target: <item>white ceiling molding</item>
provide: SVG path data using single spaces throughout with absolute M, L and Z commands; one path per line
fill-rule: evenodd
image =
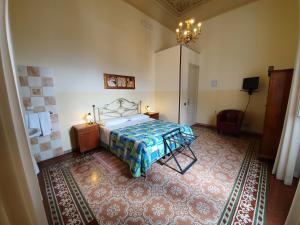
M 193 17 L 197 21 L 203 21 L 236 8 L 258 0 L 123 0 L 126 2 L 167 27 L 175 32 L 177 26 L 179 21 L 184 19 Z
M 189 10 L 194 8 L 211 0 L 155 0 L 164 6 L 167 9 L 173 13 L 174 13 L 174 15 L 178 17 L 181 16 Z

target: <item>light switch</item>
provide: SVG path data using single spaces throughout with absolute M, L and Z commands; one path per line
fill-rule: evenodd
M 298 111 L 297 116 L 300 117 L 300 103 L 298 106 Z
M 211 80 L 211 86 L 212 88 L 216 88 L 218 83 L 217 80 Z

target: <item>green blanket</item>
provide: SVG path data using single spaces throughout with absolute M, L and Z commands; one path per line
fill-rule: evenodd
M 110 134 L 110 150 L 116 155 L 129 165 L 131 173 L 134 177 L 139 177 L 147 172 L 153 163 L 165 155 L 165 149 L 162 135 L 175 129 L 180 128 L 183 133 L 189 134 L 193 134 L 192 129 L 186 125 L 182 125 L 170 122 L 157 120 L 147 122 L 123 128 L 112 130 Z

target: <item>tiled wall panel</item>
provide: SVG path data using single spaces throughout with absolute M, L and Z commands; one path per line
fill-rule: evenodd
M 32 109 L 34 113 L 35 112 L 41 112 L 48 111 L 52 113 L 51 115 L 52 131 L 51 135 L 46 136 L 34 137 L 30 139 L 31 151 L 37 161 L 40 161 L 55 157 L 64 153 L 62 146 L 60 129 L 59 122 L 59 118 L 57 108 L 55 96 L 54 81 L 53 71 L 50 69 L 41 67 L 25 66 L 18 66 L 17 68 L 19 88 L 20 97 L 25 109 L 26 113 L 30 113 Z

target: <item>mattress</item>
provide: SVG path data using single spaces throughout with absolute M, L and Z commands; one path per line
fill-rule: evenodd
M 147 118 L 145 119 L 134 121 L 128 121 L 117 125 L 111 126 L 104 126 L 100 125 L 100 140 L 105 146 L 109 146 L 110 135 L 111 131 L 116 129 L 123 128 L 131 126 L 138 124 L 143 123 L 150 121 L 151 121 L 155 120 L 151 118 Z

